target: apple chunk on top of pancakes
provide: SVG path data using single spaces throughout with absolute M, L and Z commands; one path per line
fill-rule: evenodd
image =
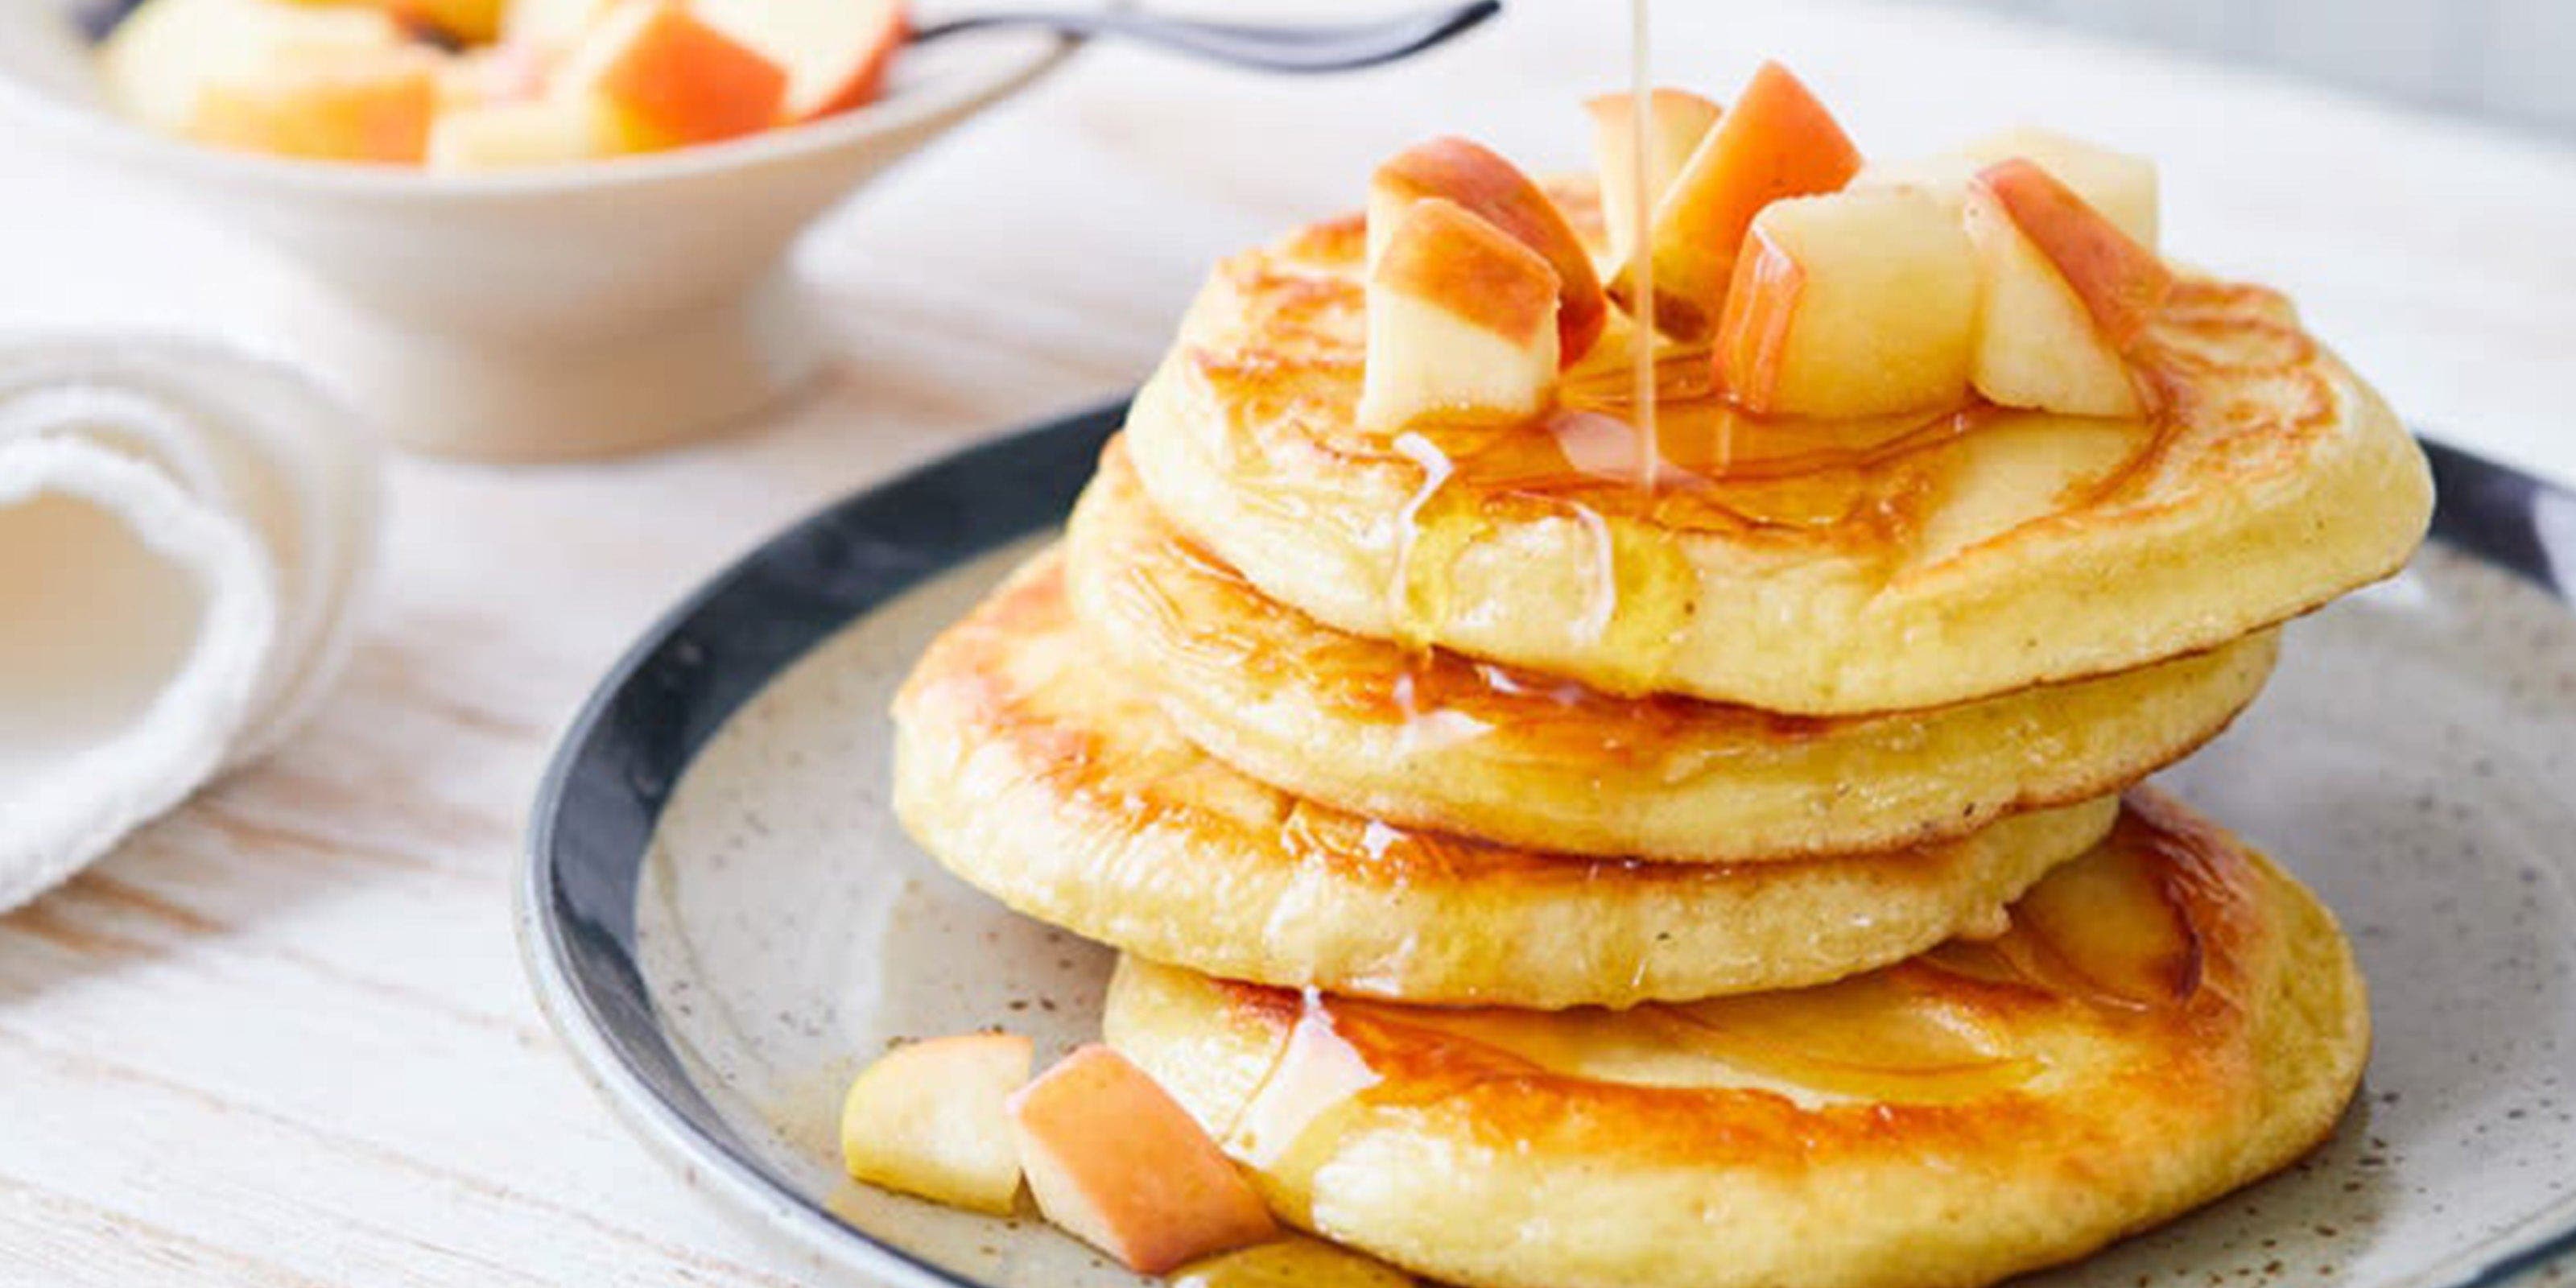
M 1766 64 L 1729 107 L 1673 90 L 1588 104 L 1602 148 L 1600 181 L 1533 181 L 1492 151 L 1449 138 L 1411 148 L 1380 169 L 1364 223 L 1330 221 L 1221 263 L 1128 421 L 1128 446 L 1156 510 L 1265 594 L 1337 630 L 1534 670 L 1620 697 L 1666 693 L 1808 717 L 1930 709 L 2131 670 L 2241 639 L 2395 571 L 2425 531 L 2432 493 L 2422 456 L 2381 398 L 2309 335 L 2277 292 L 2179 272 L 2158 255 L 2155 171 L 2142 159 L 2040 130 L 2013 130 L 1936 157 L 1870 164 L 1817 96 L 1786 70 Z M 1635 407 L 1639 358 L 1652 363 L 1655 415 Z

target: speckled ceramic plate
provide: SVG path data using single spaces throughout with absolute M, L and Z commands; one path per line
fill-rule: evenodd
M 537 807 L 522 913 L 527 962 L 557 1026 L 613 1107 L 694 1186 L 795 1239 L 857 1282 L 978 1288 L 1075 1288 L 1136 1282 L 1037 1222 L 991 1222 L 848 1184 L 835 1165 L 834 1118 L 845 1079 L 892 1040 L 1004 1023 L 1058 1049 L 1093 1035 L 1108 953 L 1006 912 L 938 871 L 903 835 L 886 808 L 889 695 L 926 642 L 1059 524 L 1123 408 L 1105 407 L 998 441 L 851 499 L 788 530 L 673 612 L 617 666 L 568 734 Z M 2363 1095 L 2329 1146 L 2288 1174 L 2035 1283 L 2129 1288 L 2331 1284 L 2375 1288 L 2576 1281 L 2576 611 L 2576 499 L 2464 454 L 2435 448 L 2443 495 L 2435 542 L 2408 573 L 2295 626 L 2276 682 L 2237 730 L 2167 777 L 2191 800 L 2266 846 L 2319 890 L 2346 922 L 2374 987 L 2378 1042 Z

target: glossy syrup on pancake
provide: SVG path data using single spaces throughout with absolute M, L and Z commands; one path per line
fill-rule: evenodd
M 2009 815 L 1965 836 L 1890 851 L 1761 862 L 1655 862 L 1567 853 L 1403 826 L 1299 796 L 1208 754 L 1164 712 L 1150 688 L 1102 661 L 1100 645 L 1073 619 L 1062 561 L 1044 553 L 932 645 L 897 696 L 893 806 L 909 832 L 948 870 L 1024 913 L 1123 950 L 1237 979 L 1417 1002 L 1552 1007 L 1693 998 L 1819 983 L 1884 965 L 1956 936 L 2000 931 L 2004 907 L 2049 871 L 2087 851 L 2112 826 L 2117 802 L 2111 796 Z
M 2032 1010 L 2063 1011 L 2111 1027 L 2181 1018 L 2208 986 L 2207 941 L 2239 913 L 2220 866 L 2242 862 L 2209 842 L 2209 831 L 2154 796 L 2141 794 L 2100 849 L 2043 880 L 2015 905 L 2008 930 L 1990 940 L 1956 940 L 1894 966 L 1824 986 L 1607 1011 L 1439 1010 L 1229 984 L 1241 1005 L 1277 1010 L 1291 1031 L 1280 1060 L 1237 1122 L 1234 1141 L 1250 1162 L 1266 1169 L 1294 1168 L 1314 1124 L 1346 1098 L 1406 1107 L 1473 1095 L 1481 1085 L 1533 1076 L 1645 1087 L 1735 1087 L 1767 1092 L 1810 1110 L 1847 1104 L 1944 1104 L 2009 1093 L 2047 1071 L 2046 1057 L 2011 1042 L 2009 1029 Z M 1521 1125 L 1493 1124 L 1508 1136 Z
M 2134 418 L 2071 416 L 1979 404 L 1896 416 L 1819 421 L 1754 416 L 1724 400 L 1705 350 L 1655 342 L 1659 396 L 1650 454 L 1630 363 L 1643 341 L 1625 316 L 1565 375 L 1549 412 L 1513 422 L 1423 419 L 1390 434 L 1353 423 L 1363 353 L 1362 220 L 1341 218 L 1221 263 L 1127 426 L 1140 471 L 1158 508 L 1275 598 L 1350 632 L 1451 649 L 1561 675 L 1625 697 L 1662 690 L 1810 715 L 1917 709 L 2124 669 L 2207 648 L 2304 611 L 2401 565 L 2430 512 L 2423 458 L 2378 396 L 2302 331 L 2287 301 L 2263 288 L 2185 277 L 2133 346 L 2156 415 Z M 1551 187 L 1578 233 L 1598 237 L 1600 214 L 1587 186 Z
M 1472 538 L 1475 520 L 1443 504 L 1503 495 L 1557 506 L 1597 535 L 1596 607 L 1588 616 L 1606 630 L 1620 598 L 1683 593 L 1675 579 L 1637 576 L 1638 561 L 1621 559 L 1605 515 L 1642 514 L 1663 528 L 1748 534 L 1836 531 L 1893 538 L 1919 495 L 1943 486 L 1940 450 L 1994 427 L 2041 425 L 2080 444 L 2052 506 L 2074 510 L 2109 502 L 2145 471 L 2176 430 L 2196 418 L 2254 417 L 2271 432 L 2303 432 L 2333 414 L 2330 395 L 2308 368 L 2315 350 L 2278 295 L 2263 288 L 2197 279 L 2182 282 L 2149 335 L 2138 377 L 2154 414 L 2139 420 L 2063 416 L 2001 407 L 1978 398 L 1954 408 L 1857 418 L 1817 419 L 1758 415 L 1731 403 L 1719 389 L 1708 348 L 1673 345 L 1640 326 L 1618 329 L 1565 375 L 1556 406 L 1534 422 L 1423 421 L 1382 445 L 1421 469 L 1421 481 L 1400 515 L 1395 578 L 1387 593 L 1398 638 L 1420 644 L 1450 609 L 1441 569 L 1416 555 Z M 2242 381 L 2263 389 L 2265 398 L 2230 396 Z M 1649 604 L 1636 610 L 1648 619 L 1665 616 Z
M 1111 990 L 1108 1035 L 1218 1132 L 1287 1220 L 1425 1275 L 1475 1288 L 1745 1288 L 1793 1281 L 1828 1288 L 1979 1284 L 2076 1257 L 2285 1166 L 2329 1132 L 2357 1084 L 2368 1043 L 2368 1015 L 2348 944 L 2311 894 L 2218 828 L 2152 791 L 2138 792 L 2106 843 L 2033 887 L 1992 943 L 1948 945 L 1894 966 L 1815 989 L 1613 1011 L 1438 1010 L 1252 987 L 1128 960 Z
M 2107 795 L 2186 754 L 2223 728 L 2258 692 L 2277 646 L 2274 631 L 2128 672 L 1919 712 L 1836 717 L 1790 715 L 1669 694 L 1620 699 L 1561 677 L 1432 648 L 1416 649 L 1333 629 L 1268 596 L 1153 509 L 1123 439 L 1110 444 L 1070 523 L 1065 564 L 1069 597 L 1084 631 L 1203 750 L 1298 796 L 1401 824 L 1553 851 L 1683 862 L 1748 862 L 1851 854 L 1967 834 L 2017 810 Z

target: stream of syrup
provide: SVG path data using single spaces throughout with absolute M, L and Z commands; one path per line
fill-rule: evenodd
M 1655 289 L 1653 255 L 1641 253 L 1650 243 L 1653 209 L 1648 198 L 1652 164 L 1648 146 L 1651 128 L 1651 38 L 1648 0 L 1631 0 L 1630 94 L 1631 168 L 1630 183 L 1638 198 L 1630 203 L 1633 224 L 1630 245 L 1637 248 L 1635 334 L 1631 347 L 1633 415 L 1637 426 L 1635 464 L 1638 485 L 1651 491 L 1658 479 L 1658 373 L 1655 355 Z

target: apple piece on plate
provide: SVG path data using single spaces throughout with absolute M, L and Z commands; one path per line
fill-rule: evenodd
M 902 0 L 694 0 L 694 12 L 733 39 L 764 54 L 787 71 L 788 84 L 780 115 L 782 122 L 799 122 L 862 105 L 878 95 L 891 61 L 908 36 L 909 20 Z
M 596 116 L 580 104 L 549 98 L 517 101 L 499 101 L 442 108 L 430 127 L 426 160 L 432 170 L 462 173 L 571 163 L 599 156 L 603 151 L 596 132 Z
M 2036 163 L 2018 159 L 1991 165 L 1970 181 L 1963 222 L 1977 258 L 1983 300 L 1972 382 L 1996 403 L 2081 415 L 2136 417 L 2148 409 L 2127 357 L 2173 286 L 2173 276 L 2162 261 Z
M 1550 265 L 1558 278 L 1558 357 L 1565 364 L 1580 358 L 1598 338 L 1607 321 L 1608 306 L 1588 251 L 1550 198 L 1520 170 L 1498 154 L 1463 138 L 1445 137 L 1418 144 L 1387 160 L 1373 174 L 1368 203 L 1368 264 L 1375 267 L 1409 206 L 1426 199 L 1442 197 L 1526 245 Z
M 2035 162 L 2145 247 L 2153 250 L 2159 242 L 2158 180 L 2154 164 L 2147 159 L 2035 127 L 2017 127 L 1987 137 L 1958 150 L 1929 157 L 1869 164 L 1854 181 L 1854 186 L 1908 186 L 1924 188 L 1956 208 L 1964 204 L 1967 186 L 1979 170 L 1998 162 L 2018 158 Z
M 1545 408 L 1555 385 L 1559 364 L 1559 279 L 1546 260 L 1525 244 L 1446 198 L 1429 198 L 1404 207 L 1370 273 L 1366 289 L 1366 360 L 1357 420 L 1363 430 L 1390 434 L 1423 419 L 1494 420 L 1532 416 Z
M 1755 216 L 1727 296 L 1713 347 L 1718 379 L 1731 398 L 1756 413 L 1852 417 L 1957 406 L 1967 398 L 1977 331 L 1978 277 L 1975 257 L 1960 224 L 1940 201 L 1913 189 L 1877 189 L 1778 201 Z
M 336 55 L 368 57 L 404 48 L 410 41 L 400 24 L 384 11 L 360 8 L 314 7 L 274 0 L 148 0 L 115 26 L 96 54 L 105 98 L 121 116 L 167 134 L 187 134 L 193 125 L 204 89 L 211 83 L 256 84 L 280 61 L 320 61 Z
M 1319 1239 L 1292 1237 L 1237 1251 L 1185 1267 L 1172 1278 L 1172 1288 L 1415 1288 L 1416 1281 L 1403 1271 Z
M 591 104 L 600 136 L 611 153 L 645 152 L 736 137 L 763 129 L 775 123 L 789 77 L 776 62 L 707 24 L 674 0 L 628 0 L 592 27 L 558 72 L 558 93 Z
M 418 49 L 368 52 L 309 51 L 274 60 L 252 79 L 213 81 L 202 86 L 187 137 L 215 146 L 314 160 L 414 164 L 423 161 L 438 97 L 435 56 Z
M 1039 1208 L 1051 1222 L 1143 1274 L 1161 1274 L 1187 1262 L 1279 1237 L 1275 1220 L 1247 1181 L 1196 1121 L 1144 1072 L 1105 1045 L 1081 1048 L 1017 1093 L 1009 1102 L 1020 1158 Z
M 1020 1189 L 1022 1173 L 1009 1099 L 1030 1081 L 1034 1046 L 1027 1037 L 1004 1033 L 975 1033 L 908 1043 L 879 1058 L 853 1081 L 844 1100 L 840 1131 L 845 1169 L 853 1179 L 974 1211 L 1008 1216 Z
M 1657 330 L 1684 343 L 1704 339 L 1713 333 L 1744 235 L 1757 212 L 1775 200 L 1840 190 L 1860 167 L 1859 153 L 1823 105 L 1785 67 L 1766 61 L 1726 113 L 1709 130 L 1657 204 L 1646 245 L 1637 255 L 1652 257 Z M 1634 313 L 1638 271 L 1633 260 L 1613 281 L 1610 294 Z
M 1719 105 L 1699 95 L 1678 89 L 1656 88 L 1649 95 L 1643 152 L 1645 186 L 1641 195 L 1638 186 L 1640 150 L 1635 129 L 1634 95 L 1624 92 L 1596 96 L 1584 104 L 1595 125 L 1595 145 L 1604 222 L 1613 263 L 1625 263 L 1634 251 L 1640 213 L 1650 213 L 1722 113 Z

